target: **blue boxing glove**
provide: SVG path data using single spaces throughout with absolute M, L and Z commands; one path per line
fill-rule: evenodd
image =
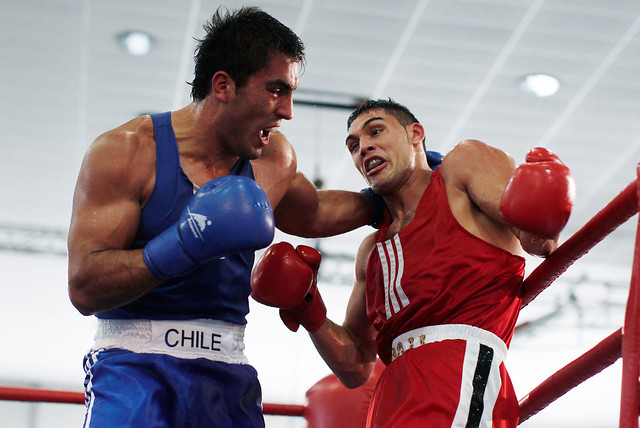
M 361 190 L 360 192 L 367 196 L 370 200 L 373 205 L 374 209 L 374 213 L 369 225 L 377 229 L 379 228 L 378 226 L 379 222 L 383 219 L 384 207 L 386 206 L 383 198 L 376 193 L 370 187 Z
M 432 170 L 436 170 L 440 165 L 444 156 L 440 153 L 435 151 L 427 151 L 426 153 L 428 165 Z
M 272 208 L 264 191 L 254 180 L 241 176 L 227 175 L 210 181 L 201 187 L 189 202 L 176 223 L 148 242 L 143 251 L 144 261 L 153 275 L 162 280 L 185 275 L 200 263 L 235 253 L 254 251 L 269 245 L 274 237 L 274 218 Z

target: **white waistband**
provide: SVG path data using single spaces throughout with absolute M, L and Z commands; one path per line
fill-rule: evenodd
M 93 349 L 112 348 L 119 348 L 138 353 L 159 353 L 187 359 L 204 358 L 234 364 L 248 364 L 248 360 L 244 354 L 244 334 L 245 326 L 230 323 L 218 320 L 205 319 L 189 320 L 123 320 L 99 319 Z
M 416 348 L 425 344 L 447 340 L 465 340 L 468 342 L 475 342 L 489 346 L 494 349 L 497 358 L 501 361 L 505 360 L 507 352 L 507 346 L 499 337 L 492 333 L 477 327 L 461 324 L 448 324 L 423 327 L 409 331 L 395 338 L 392 343 L 392 359 L 393 361 L 409 349 Z

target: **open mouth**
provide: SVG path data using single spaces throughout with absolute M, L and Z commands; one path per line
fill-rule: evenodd
M 369 174 L 373 173 L 379 169 L 385 162 L 383 159 L 379 158 L 372 158 L 368 160 L 367 160 L 364 165 L 366 173 Z
M 264 144 L 267 144 L 269 141 L 270 136 L 274 129 L 275 128 L 265 128 L 261 130 L 260 129 L 259 135 Z

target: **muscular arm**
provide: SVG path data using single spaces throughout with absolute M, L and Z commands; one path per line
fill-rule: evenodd
M 489 219 L 484 220 L 478 215 L 471 222 L 494 238 L 499 242 L 494 242 L 505 248 L 507 240 L 505 232 L 516 237 L 522 249 L 533 255 L 546 256 L 557 247 L 557 237 L 553 239 L 543 239 L 516 228 L 508 223 L 500 212 L 500 200 L 516 165 L 515 161 L 502 151 L 475 140 L 468 140 L 460 143 L 448 154 L 443 162 L 443 178 L 461 189 L 468 197 L 473 206 L 468 209 L 472 211 L 475 207 Z
M 262 157 L 252 162 L 256 179 L 268 195 L 274 210 L 276 227 L 286 233 L 303 237 L 325 237 L 344 233 L 370 223 L 374 212 L 373 205 L 368 197 L 358 192 L 343 191 L 337 190 L 319 191 L 301 172 L 297 171 L 297 161 L 295 152 L 291 144 L 282 133 L 276 132 L 271 136 L 269 145 L 264 149 Z
M 356 258 L 355 275 L 353 290 L 349 301 L 344 322 L 341 326 L 327 319 L 320 329 L 310 335 L 315 347 L 328 365 L 343 384 L 350 388 L 359 387 L 369 379 L 376 361 L 376 345 L 375 341 L 376 333 L 367 316 L 366 309 L 366 267 L 368 259 L 373 247 L 373 237 L 370 236 L 363 241 Z
M 284 232 L 293 235 L 310 238 L 331 236 L 344 233 L 370 223 L 373 216 L 373 206 L 368 197 L 358 192 L 334 190 L 318 190 L 302 173 L 298 172 L 292 181 L 287 191 L 274 212 L 277 227 Z
M 130 132 L 112 131 L 97 139 L 87 153 L 83 162 L 75 190 L 68 242 L 69 266 L 69 294 L 72 304 L 85 316 L 124 305 L 140 297 L 160 283 L 149 271 L 142 258 L 142 250 L 128 250 L 137 230 L 145 184 L 148 179 L 144 173 L 151 173 L 146 158 L 155 159 L 148 155 Z

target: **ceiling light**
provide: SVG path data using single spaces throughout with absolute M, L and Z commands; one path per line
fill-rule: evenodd
M 129 54 L 139 56 L 148 54 L 154 44 L 154 39 L 147 33 L 139 31 L 132 31 L 124 33 L 117 36 L 117 40 L 120 46 Z
M 529 74 L 519 79 L 517 83 L 518 88 L 523 92 L 540 97 L 545 97 L 553 95 L 558 91 L 560 84 L 558 79 L 552 76 L 545 74 Z

